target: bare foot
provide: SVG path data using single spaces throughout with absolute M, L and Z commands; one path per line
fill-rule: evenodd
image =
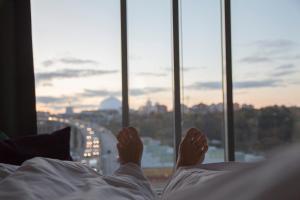
M 140 138 L 136 129 L 132 127 L 128 127 L 130 128 L 122 128 L 117 137 L 118 140 L 117 147 L 119 154 L 119 160 L 121 164 L 132 163 L 134 163 L 140 166 L 141 165 L 141 161 L 143 149 L 143 144 Z
M 204 161 L 205 155 L 208 149 L 208 146 L 206 136 L 197 129 L 196 128 L 192 128 L 187 131 L 187 132 L 185 136 L 182 140 L 180 144 L 178 158 L 176 166 L 176 169 L 183 166 L 190 166 L 195 165 Z

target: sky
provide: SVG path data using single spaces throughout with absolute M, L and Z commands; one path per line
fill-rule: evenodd
M 37 103 L 38 111 L 64 112 L 66 106 L 70 105 L 74 107 L 76 111 L 97 109 L 102 100 L 110 96 L 115 96 L 121 100 L 121 68 L 120 9 L 119 0 L 32 0 L 32 27 Z M 257 107 L 275 105 L 300 106 L 300 24 L 300 0 L 232 0 L 232 34 L 234 102 L 251 104 Z M 128 0 L 128 42 L 129 64 L 129 99 L 130 107 L 136 109 L 149 100 L 167 105 L 168 109 L 172 109 L 173 96 L 172 81 L 172 43 L 171 0 Z M 181 0 L 181 29 L 182 101 L 190 107 L 201 102 L 209 104 L 222 102 L 222 72 L 221 9 L 219 0 Z

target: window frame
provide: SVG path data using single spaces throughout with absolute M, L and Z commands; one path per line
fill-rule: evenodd
M 234 128 L 233 104 L 232 81 L 232 58 L 231 35 L 231 0 L 220 0 L 221 6 L 222 36 L 222 49 L 223 81 L 222 79 L 223 87 L 224 114 L 225 150 L 225 161 L 235 161 Z M 181 107 L 180 66 L 180 25 L 179 21 L 180 13 L 179 11 L 180 7 L 180 0 L 172 0 L 172 39 L 173 45 L 172 49 L 173 55 L 173 88 L 174 126 L 174 148 L 175 150 L 174 161 L 176 161 L 180 142 L 181 140 L 182 123 L 181 116 Z M 121 33 L 121 37 L 122 77 L 122 123 L 124 127 L 128 126 L 130 121 L 129 116 L 128 89 L 128 52 L 127 40 L 128 42 L 127 33 L 127 0 L 120 0 Z

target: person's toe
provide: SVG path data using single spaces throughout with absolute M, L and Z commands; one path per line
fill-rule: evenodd
M 133 127 L 128 127 L 129 132 L 134 136 L 137 137 L 139 137 L 137 130 Z
M 197 129 L 193 128 L 192 128 L 188 130 L 185 135 L 182 141 L 182 143 L 193 143 L 195 140 L 197 136 Z
M 187 132 L 185 137 L 188 138 L 195 137 L 197 134 L 198 130 L 195 128 L 190 128 Z
M 122 129 L 119 133 L 117 137 L 118 141 L 123 145 L 128 145 L 129 141 L 128 131 L 126 129 Z

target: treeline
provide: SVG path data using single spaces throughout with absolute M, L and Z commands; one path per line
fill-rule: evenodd
M 281 145 L 285 145 L 294 142 L 299 142 L 300 126 L 300 109 L 297 107 L 271 106 L 258 109 L 241 109 L 235 112 L 235 130 L 236 146 L 237 150 L 254 153 L 258 153 L 267 151 L 277 147 Z
M 270 106 L 265 108 L 256 109 L 252 107 L 247 107 L 238 109 L 234 112 L 235 134 L 235 140 L 236 150 L 251 153 L 261 153 L 279 146 L 300 140 L 300 107 Z M 161 141 L 162 144 L 173 146 L 173 136 L 174 130 L 173 117 L 173 112 L 157 113 L 143 114 L 136 111 L 131 111 L 130 116 L 130 125 L 138 128 L 142 136 L 146 137 L 150 137 Z M 223 148 L 224 135 L 223 120 L 223 112 L 218 111 L 208 112 L 191 112 L 185 112 L 182 116 L 182 122 L 183 132 L 190 127 L 196 127 L 203 131 L 208 137 L 211 145 Z M 118 113 L 112 114 L 111 113 L 109 119 L 105 114 L 97 112 L 97 116 L 89 115 L 88 119 L 84 116 L 79 117 L 83 120 L 93 121 L 110 129 L 113 133 L 117 133 L 121 126 L 121 117 Z
M 251 153 L 261 153 L 279 146 L 295 142 L 300 141 L 300 108 L 296 107 L 273 106 L 258 109 L 252 108 L 243 108 L 239 109 L 234 112 L 235 142 L 236 150 Z M 136 112 L 137 113 L 131 113 L 131 125 L 138 127 L 138 128 L 143 136 L 148 136 L 159 140 L 164 144 L 173 145 L 173 113 L 153 113 L 146 115 L 142 115 Z M 182 115 L 182 121 L 183 132 L 192 127 L 198 128 L 206 134 L 210 141 L 211 145 L 223 147 L 224 143 L 223 112 L 207 112 L 203 113 L 191 112 L 187 112 Z

